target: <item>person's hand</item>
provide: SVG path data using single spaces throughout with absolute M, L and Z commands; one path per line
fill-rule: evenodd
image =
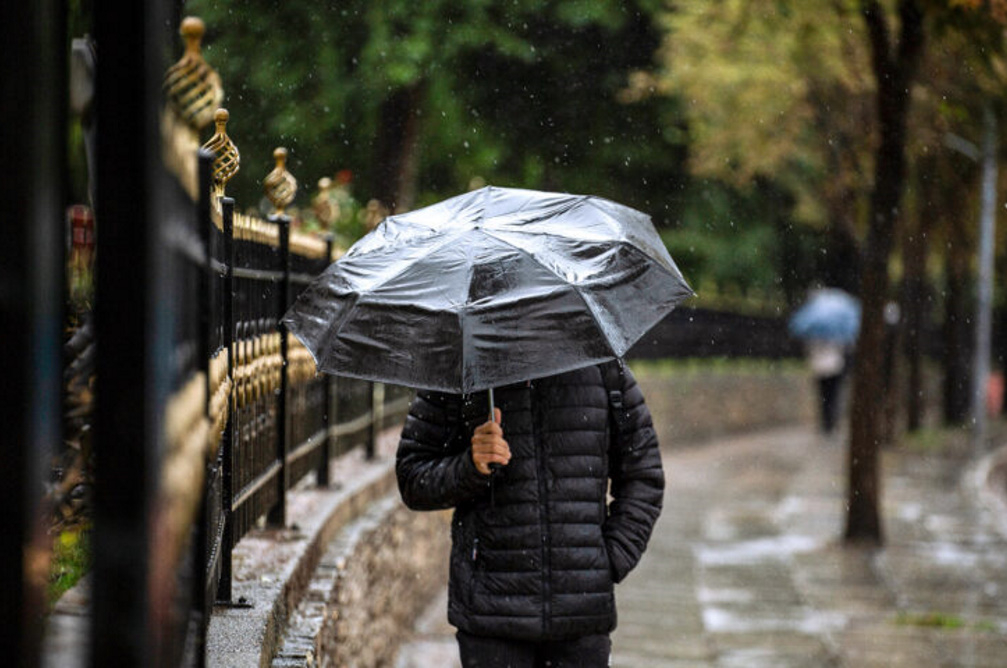
M 511 455 L 508 443 L 503 439 L 503 432 L 500 424 L 502 417 L 500 409 L 495 408 L 495 421 L 484 423 L 475 429 L 471 442 L 472 459 L 478 471 L 484 475 L 491 475 L 490 464 L 506 465 L 510 461 Z

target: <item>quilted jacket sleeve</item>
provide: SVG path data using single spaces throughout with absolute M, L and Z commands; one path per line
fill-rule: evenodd
M 664 484 L 664 477 L 657 437 L 642 393 L 630 371 L 626 368 L 623 389 L 623 413 L 620 432 L 612 441 L 610 452 L 611 502 L 609 506 L 609 515 L 603 527 L 613 578 L 618 583 L 636 566 L 642 556 L 662 507 Z
M 433 392 L 420 392 L 413 402 L 403 428 L 396 459 L 396 472 L 400 493 L 405 504 L 413 510 L 438 510 L 453 507 L 473 499 L 488 489 L 490 477 L 482 475 L 475 467 L 470 452 L 470 444 L 466 438 L 459 419 L 449 420 L 449 411 L 459 410 L 451 395 Z

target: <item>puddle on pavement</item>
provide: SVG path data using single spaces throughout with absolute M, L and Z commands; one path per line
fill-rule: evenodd
M 807 536 L 793 535 L 785 535 L 731 543 L 724 545 L 701 545 L 693 547 L 697 560 L 704 565 L 725 565 L 748 564 L 759 561 L 787 559 L 797 554 L 812 552 L 823 547 L 824 543 L 819 539 Z

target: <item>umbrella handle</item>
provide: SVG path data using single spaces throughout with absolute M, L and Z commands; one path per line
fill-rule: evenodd
M 488 390 L 489 422 L 495 422 L 495 413 L 494 392 L 493 388 L 489 388 Z M 501 467 L 501 465 L 497 463 L 490 463 L 488 466 L 493 476 Z M 493 487 L 491 481 L 491 506 L 495 505 L 493 497 Z

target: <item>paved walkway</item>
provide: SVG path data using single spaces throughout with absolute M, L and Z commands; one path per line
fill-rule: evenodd
M 1007 666 L 1007 547 L 1000 516 L 983 503 L 969 459 L 960 454 L 885 453 L 884 510 L 887 543 L 881 551 L 842 548 L 845 448 L 802 429 L 788 429 L 733 438 L 665 454 L 668 489 L 664 510 L 643 563 L 616 589 L 621 622 L 614 636 L 613 666 L 620 668 L 733 667 L 883 667 Z M 459 665 L 450 626 L 444 621 L 446 602 L 443 594 L 418 623 L 415 640 L 402 648 L 397 668 L 449 668 Z

